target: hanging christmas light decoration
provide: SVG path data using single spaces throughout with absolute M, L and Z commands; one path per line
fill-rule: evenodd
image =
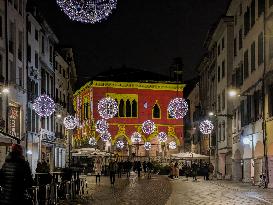
M 164 132 L 160 132 L 157 137 L 158 137 L 159 142 L 166 142 L 167 140 L 167 134 Z
M 131 135 L 131 139 L 133 143 L 140 143 L 141 141 L 141 134 L 139 132 L 135 132 Z
M 176 149 L 177 145 L 176 146 L 176 142 L 172 141 L 169 143 L 169 148 L 172 149 Z
M 151 134 L 155 131 L 156 127 L 153 121 L 149 120 L 148 120 L 144 122 L 143 121 L 142 128 L 143 133 L 147 134 Z
M 64 118 L 63 123 L 66 129 L 71 130 L 75 128 L 77 126 L 78 122 L 76 118 L 70 115 Z
M 97 143 L 96 139 L 94 137 L 90 137 L 89 139 L 89 143 L 91 146 L 95 146 Z
M 117 0 L 56 0 L 58 5 L 61 9 L 71 20 L 80 22 L 85 23 L 89 23 L 93 24 L 101 21 L 107 19 L 110 14 L 111 14 L 113 9 L 115 9 L 117 4 Z
M 96 127 L 96 131 L 101 134 L 107 131 L 109 127 L 109 125 L 106 120 L 102 119 L 100 120 L 98 120 L 95 127 Z
M 48 117 L 52 115 L 55 110 L 56 106 L 53 100 L 48 96 L 44 94 L 44 95 L 39 96 L 35 99 L 33 104 L 33 108 L 38 115 L 42 117 Z
M 200 123 L 199 128 L 201 133 L 204 134 L 211 134 L 213 129 L 214 129 L 214 127 L 211 121 L 209 120 L 204 120 L 204 121 Z
M 109 119 L 114 117 L 117 113 L 118 111 L 118 107 L 117 102 L 113 99 L 109 97 L 108 97 L 101 99 L 98 104 L 98 111 L 101 117 L 105 119 Z
M 183 117 L 187 114 L 188 110 L 188 105 L 185 99 L 181 98 L 176 98 L 172 100 L 171 100 L 169 104 L 167 109 L 169 114 L 170 114 L 170 116 L 176 119 L 180 119 L 185 118 Z
M 105 141 L 110 141 L 111 139 L 111 134 L 109 132 L 105 132 L 101 134 L 100 137 L 102 140 L 102 141 L 107 142 Z
M 146 150 L 150 150 L 151 148 L 151 143 L 149 142 L 145 142 L 144 145 L 144 149 Z
M 124 142 L 120 140 L 119 139 L 116 143 L 117 148 L 119 149 L 123 149 L 124 145 Z

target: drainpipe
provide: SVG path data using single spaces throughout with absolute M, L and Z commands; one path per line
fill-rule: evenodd
M 265 84 L 266 66 L 266 56 L 265 39 L 266 25 L 265 10 L 264 12 L 264 20 L 263 18 L 264 24 L 263 41 L 264 62 L 264 66 L 262 80 L 262 110 L 263 108 L 262 115 L 262 120 L 263 118 L 262 125 L 263 137 L 264 153 L 265 167 L 264 169 L 266 177 L 266 187 L 268 187 L 269 179 L 268 164 L 267 147 L 267 141 L 266 134 L 267 136 L 266 129 L 266 122 L 265 105 L 266 107 L 265 98 Z
M 9 52 L 8 35 L 8 2 L 9 1 L 5 0 L 5 11 L 6 9 L 5 16 L 5 38 L 6 54 L 6 74 L 5 83 L 3 84 L 7 85 L 8 83 L 9 78 L 8 74 L 9 68 L 8 64 L 9 62 Z M 8 133 L 8 95 L 4 95 L 6 96 L 6 124 L 5 122 L 6 129 L 6 133 Z

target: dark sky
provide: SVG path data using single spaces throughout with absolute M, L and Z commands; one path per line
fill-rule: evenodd
M 167 74 L 170 66 L 174 57 L 182 57 L 184 62 L 184 79 L 190 79 L 196 75 L 194 70 L 200 59 L 204 51 L 202 47 L 204 39 L 211 24 L 215 22 L 219 16 L 224 14 L 228 0 L 118 0 L 117 8 L 109 18 L 105 21 L 94 25 L 90 24 L 84 24 L 70 21 L 62 12 L 58 7 L 55 0 L 39 0 L 43 11 L 51 26 L 56 33 L 59 39 L 61 44 L 72 46 L 75 50 L 77 62 L 77 71 L 80 78 L 91 77 L 102 71 L 109 69 L 109 67 L 119 67 L 123 65 L 136 68 L 149 70 Z

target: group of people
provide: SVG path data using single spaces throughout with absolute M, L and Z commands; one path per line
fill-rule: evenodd
M 117 161 L 117 160 L 110 159 L 109 162 L 108 168 L 108 172 L 110 177 L 110 181 L 111 185 L 114 185 L 115 181 L 115 177 L 116 173 L 118 177 L 120 179 L 125 172 L 127 178 L 131 177 L 130 176 L 130 172 L 132 171 L 137 172 L 139 178 L 141 175 L 141 171 L 143 171 L 148 178 L 151 178 L 151 174 L 153 169 L 153 164 L 151 161 L 145 162 L 147 161 L 142 162 L 138 161 L 131 162 L 129 159 L 126 161 L 121 160 Z M 102 174 L 103 167 L 102 160 L 101 158 L 97 158 L 95 161 L 94 166 L 94 170 L 96 178 L 96 184 L 100 182 L 100 178 Z
M 204 178 L 204 180 L 208 180 L 210 179 L 210 175 L 213 174 L 214 170 L 214 165 L 213 167 L 212 163 L 205 163 L 207 162 L 202 163 L 192 162 L 191 164 L 185 163 L 179 165 L 177 161 L 175 162 L 170 162 L 170 166 L 169 164 L 170 170 L 170 178 L 174 179 L 179 177 L 180 174 L 185 176 L 187 180 L 190 175 L 193 179 L 195 182 L 197 179 L 197 175 L 202 175 Z

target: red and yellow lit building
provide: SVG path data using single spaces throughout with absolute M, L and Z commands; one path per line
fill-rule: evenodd
M 77 129 L 74 134 L 73 142 L 75 147 L 88 146 L 89 137 L 95 137 L 100 148 L 125 156 L 132 156 L 130 155 L 155 157 L 158 156 L 168 156 L 169 154 L 179 152 L 183 143 L 183 120 L 171 118 L 168 113 L 167 108 L 170 101 L 174 98 L 183 96 L 183 91 L 184 85 L 170 82 L 154 82 L 149 81 L 143 82 L 125 82 L 103 81 L 98 81 L 94 80 L 87 83 L 74 94 L 74 106 L 76 113 L 76 117 L 80 120 L 80 125 Z M 101 119 L 97 109 L 99 100 L 109 96 L 116 100 L 118 104 L 118 113 L 114 118 L 106 120 L 109 124 L 109 131 L 112 137 L 111 143 L 106 144 L 101 141 L 99 134 L 95 130 L 95 125 L 97 120 Z M 150 135 L 147 135 L 142 132 L 142 123 L 147 120 L 152 120 L 156 125 L 156 131 Z M 132 133 L 137 131 L 142 135 L 142 140 L 138 145 L 134 145 L 131 140 Z M 169 140 L 165 143 L 160 143 L 157 138 L 157 134 L 162 131 L 167 133 Z M 116 149 L 115 143 L 118 139 L 124 141 L 126 146 L 121 150 Z M 177 145 L 177 149 L 171 150 L 167 146 L 170 141 L 175 141 Z M 152 147 L 148 152 L 144 149 L 143 144 L 148 141 L 152 143 Z

